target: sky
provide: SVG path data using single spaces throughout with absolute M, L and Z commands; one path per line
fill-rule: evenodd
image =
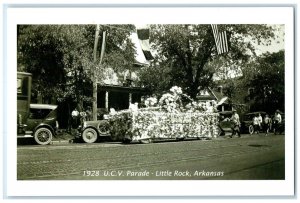
M 261 45 L 256 45 L 257 52 L 255 52 L 259 55 L 261 55 L 263 53 L 268 52 L 272 53 L 273 52 L 277 52 L 285 48 L 284 43 L 284 39 L 285 35 L 284 34 L 284 29 L 285 31 L 284 25 L 274 25 L 272 26 L 278 30 L 275 33 L 275 35 L 279 38 L 273 39 L 271 43 L 273 43 L 269 46 Z

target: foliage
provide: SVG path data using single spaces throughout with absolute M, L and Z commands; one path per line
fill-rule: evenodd
M 164 94 L 163 94 L 157 102 L 157 98 L 155 96 L 147 98 L 145 101 L 145 106 L 148 107 L 159 107 L 159 109 L 165 112 L 177 113 L 181 112 L 185 112 L 189 113 L 194 112 L 209 112 L 211 113 L 216 111 L 217 105 L 215 101 L 211 102 L 196 101 L 184 93 L 183 94 L 182 88 L 177 86 L 173 86 L 170 90 L 171 91 Z
M 102 82 L 103 69 L 107 67 L 113 67 L 119 69 L 124 69 L 133 62 L 135 51 L 132 43 L 128 38 L 134 26 L 128 25 L 123 25 L 111 27 L 109 25 L 101 26 L 101 31 L 107 31 L 107 36 L 105 52 L 105 56 L 102 64 L 99 64 L 99 55 L 101 46 L 98 46 L 97 60 L 95 65 L 93 61 L 93 51 L 96 25 L 18 25 L 18 71 L 24 71 L 32 73 L 33 77 L 33 92 L 37 92 L 41 93 L 43 97 L 53 97 L 61 101 L 68 99 L 75 102 L 88 101 L 92 102 L 92 85 L 91 78 L 95 70 L 99 82 Z
M 214 73 L 219 71 L 223 67 L 236 67 L 248 61 L 251 56 L 255 55 L 255 47 L 253 42 L 263 43 L 267 44 L 271 42 L 264 40 L 273 37 L 272 27 L 265 25 L 220 25 L 219 30 L 226 30 L 229 34 L 229 52 L 222 55 L 217 55 L 215 43 L 213 36 L 212 30 L 210 25 L 182 25 L 151 25 L 151 37 L 153 49 L 157 51 L 156 59 L 152 62 L 151 67 L 146 69 L 140 74 L 144 85 L 150 89 L 154 93 L 161 91 L 175 85 L 180 86 L 193 98 L 195 98 L 200 89 L 204 89 L 213 85 L 213 77 Z M 148 71 L 152 67 L 154 71 Z
M 144 101 L 146 107 L 154 107 L 157 103 L 157 98 L 155 97 L 150 97 L 146 99 L 145 102 Z
M 18 25 L 18 70 L 20 67 L 24 71 L 32 73 L 33 77 L 33 89 L 35 92 L 39 92 L 44 96 L 66 97 L 69 95 L 76 95 L 77 91 L 76 86 L 84 81 L 85 77 L 83 73 L 84 67 L 88 65 L 89 60 L 87 50 L 82 48 L 87 42 L 84 40 L 85 30 L 78 26 L 50 25 Z
M 249 87 L 253 88 L 253 92 L 250 96 L 255 102 L 256 109 L 252 110 L 264 110 L 272 114 L 276 109 L 284 110 L 285 84 L 284 86 L 285 55 L 284 51 L 280 51 L 276 53 L 267 53 L 259 57 L 255 67 L 254 67 L 257 71 L 249 81 L 248 86 Z
M 109 129 L 111 136 L 113 140 L 124 140 L 124 139 L 132 136 L 131 127 L 132 129 L 132 116 L 131 112 L 120 112 L 118 113 L 113 115 L 109 120 Z
M 111 67 L 118 74 L 128 69 L 132 69 L 132 65 L 135 59 L 136 52 L 134 45 L 130 38 L 131 33 L 134 31 L 135 27 L 133 25 L 129 25 L 123 24 L 125 25 L 101 25 L 101 30 L 107 32 L 106 40 L 105 55 L 102 66 L 104 68 Z

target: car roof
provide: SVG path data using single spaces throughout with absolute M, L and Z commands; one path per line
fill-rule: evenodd
M 258 113 L 262 114 L 266 114 L 266 112 L 260 111 L 256 112 L 253 112 L 245 114 L 246 115 L 260 114 Z
M 49 109 L 53 110 L 57 108 L 57 105 L 45 104 L 30 104 L 30 108 L 35 109 Z
M 223 115 L 229 114 L 233 114 L 233 111 L 221 111 L 217 113 L 221 114 L 225 114 Z

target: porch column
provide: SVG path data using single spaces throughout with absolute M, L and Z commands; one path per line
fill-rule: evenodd
M 132 102 L 132 93 L 129 93 L 129 106 Z
M 108 109 L 109 99 L 109 93 L 107 90 L 105 93 L 105 109 L 108 110 L 110 109 Z

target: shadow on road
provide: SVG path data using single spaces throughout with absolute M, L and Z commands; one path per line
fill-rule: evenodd
M 33 138 L 21 138 L 17 139 L 17 145 L 36 145 L 36 143 Z

